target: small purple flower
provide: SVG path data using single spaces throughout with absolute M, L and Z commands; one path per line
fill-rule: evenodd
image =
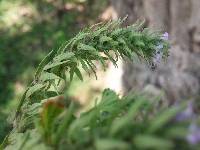
M 168 40 L 169 39 L 169 35 L 168 32 L 166 32 L 162 35 L 161 39 L 164 40 Z
M 176 120 L 179 121 L 183 121 L 193 119 L 195 118 L 195 114 L 193 108 L 193 103 L 191 100 L 188 104 L 187 108 L 182 112 L 181 111 L 178 115 L 177 113 Z
M 163 50 L 164 46 L 163 43 L 158 43 L 158 45 L 156 47 L 156 53 L 154 54 L 153 59 L 151 65 L 151 69 L 154 70 L 157 68 L 157 67 L 161 62 L 163 55 Z M 168 40 L 169 35 L 166 31 L 162 36 L 161 39 L 164 40 Z
M 198 126 L 194 123 L 192 123 L 189 127 L 189 133 L 187 137 L 186 138 L 189 143 L 193 145 L 199 143 L 200 143 L 200 127 Z

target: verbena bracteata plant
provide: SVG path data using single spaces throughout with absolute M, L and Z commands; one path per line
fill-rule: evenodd
M 148 28 L 143 29 L 143 23 L 139 24 L 132 25 L 125 28 L 120 28 L 121 23 L 122 25 L 123 20 L 116 21 L 111 21 L 107 23 L 101 23 L 85 29 L 77 34 L 75 37 L 68 41 L 62 46 L 57 50 L 52 50 L 42 61 L 37 69 L 34 80 L 31 84 L 27 89 L 23 96 L 17 109 L 15 118 L 18 119 L 22 107 L 25 101 L 29 103 L 33 102 L 34 103 L 37 99 L 39 93 L 39 99 L 46 99 L 53 96 L 60 94 L 60 91 L 57 91 L 59 84 L 56 84 L 56 80 L 64 80 L 66 83 L 66 72 L 69 72 L 71 81 L 75 73 L 82 81 L 83 79 L 82 75 L 79 69 L 79 64 L 87 72 L 91 69 L 97 78 L 95 70 L 95 66 L 94 61 L 99 61 L 105 70 L 105 61 L 108 60 L 112 62 L 116 67 L 118 58 L 127 59 L 132 59 L 135 53 L 139 57 L 147 61 L 147 62 L 151 62 L 154 55 L 156 51 L 156 48 L 161 42 L 163 46 L 162 50 L 164 54 L 163 57 L 167 57 L 169 45 L 166 41 L 162 39 L 162 34 L 151 32 Z M 49 90 L 51 86 L 55 86 L 56 92 L 50 91 Z M 109 53 L 111 52 L 115 53 L 115 58 Z M 103 52 L 104 56 L 101 55 Z
M 134 25 L 123 28 L 120 27 L 124 20 L 118 20 L 105 23 L 101 23 L 85 29 L 79 33 L 73 38 L 65 43 L 57 50 L 52 50 L 40 63 L 35 75 L 34 80 L 27 89 L 21 99 L 14 118 L 13 129 L 5 139 L 0 148 L 8 150 L 25 150 L 29 149 L 36 150 L 61 149 L 78 150 L 84 149 L 87 150 L 109 150 L 113 149 L 126 150 L 136 150 L 153 149 L 157 150 L 194 149 L 198 149 L 198 145 L 188 143 L 185 137 L 189 134 L 187 129 L 189 124 L 189 120 L 176 121 L 175 116 L 183 109 L 184 105 L 175 106 L 167 108 L 159 106 L 159 100 L 147 100 L 144 96 L 136 94 L 132 94 L 119 98 L 116 93 L 108 89 L 104 90 L 102 97 L 100 102 L 95 104 L 93 108 L 77 116 L 75 106 L 72 100 L 69 105 L 62 102 L 51 99 L 50 98 L 62 95 L 64 94 L 65 88 L 61 90 L 59 87 L 61 83 L 67 86 L 68 80 L 66 74 L 70 74 L 70 81 L 75 74 L 81 81 L 83 79 L 80 67 L 88 73 L 92 70 L 96 77 L 96 69 L 95 62 L 100 62 L 105 70 L 106 61 L 110 61 L 116 66 L 119 58 L 126 60 L 132 60 L 136 56 L 144 60 L 155 68 L 157 61 L 168 56 L 169 43 L 160 32 L 153 32 L 147 28 L 143 28 L 143 24 L 137 23 Z

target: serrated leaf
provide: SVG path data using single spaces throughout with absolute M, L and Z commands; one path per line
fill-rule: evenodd
M 67 53 L 62 53 L 59 55 L 55 57 L 54 56 L 54 60 L 53 58 L 54 62 L 60 62 L 64 60 L 66 60 L 73 57 L 74 55 L 75 57 L 75 54 L 71 52 L 65 52 Z
M 27 113 L 27 114 L 31 116 L 34 115 L 38 114 L 39 112 L 40 107 L 41 109 L 42 103 L 35 103 L 33 104 L 28 106 Z
M 80 60 L 82 67 L 86 72 L 90 72 L 88 71 L 90 70 L 87 65 L 84 61 L 85 60 Z
M 105 62 L 103 58 L 103 57 L 100 56 L 99 59 L 100 63 L 101 63 L 104 70 L 105 72 L 106 68 Z
M 75 68 L 74 71 L 79 79 L 82 81 L 83 81 L 83 78 L 81 73 L 79 69 L 77 68 Z
M 45 72 L 43 72 L 40 77 L 40 79 L 44 82 L 50 80 L 60 79 L 61 78 L 53 73 Z
M 74 73 L 74 68 L 71 68 L 69 72 L 70 74 L 70 83 L 73 79 L 73 78 L 75 71 Z
M 77 48 L 82 51 L 82 50 L 86 51 L 95 56 L 98 56 L 99 58 L 99 54 L 97 50 L 92 46 L 81 43 L 80 42 Z M 84 51 L 83 53 L 85 53 Z
M 122 28 L 118 28 L 114 30 L 111 34 L 112 37 L 118 37 L 119 35 L 120 34 L 121 34 L 123 29 Z
M 69 62 L 69 60 L 66 61 L 58 62 L 56 62 L 50 63 L 45 66 L 43 70 L 47 70 L 61 65 Z
M 26 98 L 30 97 L 31 95 L 37 91 L 38 91 L 45 87 L 45 85 L 43 84 L 37 84 L 29 88 L 26 94 Z
M 138 41 L 135 42 L 135 45 L 139 47 L 145 47 L 145 46 L 144 42 L 138 40 Z
M 92 51 L 96 51 L 96 49 L 92 46 L 81 43 L 79 43 L 77 47 L 77 48 L 81 50 Z
M 100 38 L 100 42 L 102 45 L 106 42 L 114 41 L 113 40 L 113 39 L 107 36 L 103 36 Z
M 54 91 L 43 91 L 39 92 L 32 94 L 31 99 L 34 103 L 34 101 L 37 102 L 37 101 L 40 102 L 42 100 L 47 99 L 58 96 L 58 93 Z
M 82 39 L 83 39 L 89 35 L 91 33 L 87 33 L 79 32 L 77 36 L 73 39 L 71 46 L 71 50 L 73 50 L 74 45 L 79 41 Z
M 54 55 L 55 55 L 56 51 L 54 50 L 52 50 L 40 63 L 37 69 L 35 74 L 35 78 L 38 78 L 40 75 L 42 71 L 46 64 L 47 64 L 52 60 Z
M 104 53 L 109 59 L 113 64 L 115 67 L 118 67 L 116 60 L 108 53 L 110 52 L 104 51 Z
M 91 61 L 87 60 L 86 61 L 88 65 L 91 69 L 95 76 L 95 77 L 97 81 L 97 77 L 96 72 L 94 67 L 95 67 L 93 63 Z
M 54 81 L 51 81 L 51 84 L 54 88 L 58 96 L 60 95 L 60 93 L 58 89 L 58 87 Z

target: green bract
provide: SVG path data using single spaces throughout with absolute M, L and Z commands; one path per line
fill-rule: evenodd
M 16 117 L 20 114 L 21 108 L 25 101 L 28 101 L 34 93 L 43 92 L 45 98 L 49 98 L 47 93 L 52 84 L 56 90 L 58 85 L 54 84 L 57 79 L 63 80 L 67 80 L 65 73 L 69 73 L 72 81 L 74 74 L 78 76 L 79 79 L 83 80 L 82 73 L 79 71 L 81 66 L 85 71 L 92 70 L 96 77 L 95 69 L 96 69 L 94 62 L 97 61 L 101 63 L 104 69 L 106 61 L 111 61 L 116 67 L 117 65 L 116 63 L 119 57 L 125 60 L 129 59 L 130 60 L 136 55 L 144 60 L 148 62 L 152 61 L 152 57 L 154 56 L 155 50 L 158 43 L 163 43 L 163 45 L 166 45 L 163 50 L 164 52 L 164 57 L 167 57 L 168 53 L 169 44 L 165 41 L 160 38 L 161 34 L 152 32 L 148 29 L 142 28 L 143 24 L 138 23 L 134 25 L 122 28 L 120 26 L 124 20 L 119 20 L 115 21 L 111 21 L 106 23 L 102 23 L 95 25 L 80 32 L 73 38 L 65 43 L 57 50 L 53 50 L 43 59 L 38 68 L 36 72 L 34 80 L 28 88 L 20 102 L 19 106 L 17 110 Z
M 188 122 L 181 123 L 174 121 L 175 115 L 185 107 L 183 105 L 167 108 L 159 107 L 159 101 L 155 100 L 148 100 L 143 96 L 136 94 L 132 94 L 119 98 L 116 93 L 108 89 L 103 91 L 101 101 L 91 109 L 83 113 L 78 116 L 76 107 L 73 101 L 69 103 L 61 102 L 50 98 L 62 95 L 63 91 L 59 87 L 62 82 L 65 86 L 69 82 L 66 74 L 70 75 L 71 82 L 75 74 L 80 80 L 84 80 L 80 70 L 91 71 L 96 75 L 96 69 L 95 62 L 99 62 L 105 70 L 106 68 L 106 62 L 110 61 L 116 66 L 119 58 L 125 60 L 131 60 L 137 56 L 148 63 L 152 61 L 152 57 L 154 56 L 156 47 L 159 43 L 163 45 L 163 56 L 165 59 L 168 55 L 169 44 L 160 38 L 162 34 L 153 32 L 148 29 L 142 27 L 142 24 L 137 23 L 134 25 L 123 28 L 119 26 L 123 23 L 123 20 L 117 20 L 98 24 L 84 30 L 79 33 L 73 38 L 65 43 L 57 50 L 52 50 L 41 62 L 36 72 L 34 80 L 27 89 L 22 98 L 18 107 L 14 120 L 14 128 L 6 138 L 1 146 L 2 149 L 11 150 L 25 150 L 29 149 L 38 150 L 38 149 L 45 150 L 62 150 L 66 149 L 73 150 L 79 150 L 83 149 L 88 150 L 116 150 L 114 149 L 123 150 L 163 150 L 188 149 L 196 149 L 199 147 L 191 146 L 186 142 L 185 137 L 187 134 Z

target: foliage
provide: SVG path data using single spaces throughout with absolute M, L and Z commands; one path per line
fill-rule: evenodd
M 43 10 L 51 10 L 51 14 L 56 13 L 57 9 L 50 4 L 44 3 L 37 4 L 36 2 L 32 3 L 26 1 L 26 2 L 10 0 L 4 0 L 0 2 L 0 11 L 1 17 L 0 24 L 1 22 L 0 29 L 1 35 L 0 39 L 1 43 L 0 48 L 0 83 L 1 81 L 0 90 L 0 103 L 3 104 L 7 103 L 13 96 L 13 83 L 15 82 L 28 66 L 36 67 L 36 66 L 46 52 L 44 51 L 50 48 L 57 48 L 60 43 L 71 37 L 72 32 L 68 31 L 74 31 L 70 28 L 74 23 L 73 18 L 75 18 L 76 12 L 65 13 L 61 18 L 54 20 L 50 18 L 52 17 L 56 18 L 55 15 L 50 17 L 50 13 Z M 37 15 L 40 14 L 40 16 Z M 49 14 L 49 16 L 46 15 Z
M 182 112 L 186 105 L 182 104 L 168 107 L 162 107 L 159 100 L 149 100 L 144 96 L 136 94 L 131 94 L 121 98 L 114 92 L 108 89 L 104 90 L 100 101 L 96 101 L 94 107 L 85 112 L 83 112 L 79 115 L 78 110 L 75 106 L 74 102 L 66 99 L 61 101 L 56 99 L 56 96 L 64 95 L 65 88 L 62 89 L 58 86 L 63 82 L 64 86 L 69 83 L 65 75 L 69 72 L 71 82 L 75 74 L 81 81 L 83 78 L 80 69 L 81 68 L 90 74 L 90 69 L 96 75 L 95 61 L 101 63 L 103 68 L 106 69 L 105 65 L 106 61 L 111 61 L 115 66 L 118 59 L 129 60 L 138 57 L 150 64 L 155 56 L 157 45 L 162 45 L 163 58 L 167 57 L 169 45 L 159 32 L 152 32 L 148 29 L 144 29 L 140 23 L 123 28 L 120 27 L 124 20 L 118 20 L 105 23 L 101 23 L 85 29 L 77 34 L 76 36 L 65 43 L 57 50 L 52 50 L 42 61 L 39 65 L 35 74 L 34 80 L 27 89 L 22 98 L 16 112 L 14 123 L 14 127 L 1 146 L 6 149 L 69 149 L 73 150 L 78 149 L 97 149 L 101 150 L 110 149 L 134 149 L 138 150 L 151 149 L 163 149 L 170 150 L 181 149 L 190 150 L 188 149 L 198 150 L 199 143 L 192 144 L 187 141 L 186 137 L 190 134 L 188 129 L 191 120 L 177 120 L 177 116 Z M 198 123 L 198 119 L 194 122 Z
M 3 141 L 4 137 L 4 135 L 6 135 L 9 131 L 10 130 L 12 129 L 10 125 L 9 126 L 8 122 L 4 121 L 7 119 L 7 115 L 5 113 L 1 112 L 0 113 L 0 117 L 1 115 L 0 120 L 0 141 Z
M 68 0 L 58 0 L 54 1 L 50 0 L 0 0 L 0 34 L 1 32 L 0 41 L 1 41 L 0 48 L 0 108 L 0 113 L 3 113 L 5 115 L 0 116 L 0 120 L 3 122 L 7 121 L 4 116 L 8 114 L 4 112 L 8 105 L 18 102 L 13 102 L 17 99 L 16 95 L 20 95 L 23 90 L 32 79 L 34 74 L 35 68 L 44 56 L 48 53 L 48 48 L 57 49 L 59 45 L 73 36 L 79 28 L 85 24 L 88 24 L 90 18 L 85 19 L 85 10 L 89 10 L 96 4 L 88 5 L 84 2 L 80 2 L 79 0 L 74 0 L 70 1 L 73 4 L 78 4 L 85 7 L 82 13 L 75 9 L 68 9 L 64 6 L 69 2 Z M 0 128 L 0 136 L 3 138 L 5 131 L 4 128 Z M 16 84 L 20 84 L 20 88 L 17 88 Z M 12 109 L 8 110 L 11 111 Z
M 24 133 L 18 132 L 15 130 L 11 133 L 8 140 L 10 144 L 4 149 L 8 150 L 17 149 L 31 149 L 35 150 L 40 149 L 44 150 L 53 149 L 68 149 L 73 150 L 86 149 L 91 150 L 95 149 L 104 150 L 108 149 L 131 150 L 131 149 L 140 150 L 150 149 L 159 150 L 163 149 L 170 150 L 174 149 L 197 150 L 200 145 L 191 145 L 187 142 L 185 137 L 188 135 L 188 121 L 180 122 L 175 121 L 176 114 L 185 108 L 185 105 L 174 106 L 169 108 L 160 107 L 160 101 L 156 100 L 147 100 L 144 96 L 131 94 L 120 99 L 116 93 L 106 88 L 103 93 L 100 102 L 96 103 L 94 107 L 78 116 L 73 101 L 68 108 L 60 102 L 55 100 L 49 100 L 43 101 L 43 104 L 37 103 L 30 108 L 38 111 L 31 112 L 35 120 L 35 128 L 29 128 Z M 41 109 L 41 111 L 36 110 Z
M 34 80 L 27 89 L 22 98 L 20 102 L 19 106 L 17 110 L 16 117 L 20 114 L 21 108 L 25 101 L 26 100 L 30 100 L 27 102 L 31 104 L 38 100 L 46 99 L 56 95 L 62 94 L 63 91 L 59 91 L 58 87 L 62 80 L 67 84 L 66 72 L 68 71 L 70 75 L 70 80 L 73 80 L 74 73 L 81 81 L 83 78 L 79 68 L 80 65 L 88 73 L 91 69 L 96 76 L 94 60 L 102 64 L 102 66 L 105 70 L 105 62 L 109 60 L 117 67 L 117 63 L 118 58 L 127 59 L 132 59 L 134 56 L 134 54 L 141 58 L 145 59 L 147 62 L 151 62 L 153 56 L 155 52 L 156 46 L 162 42 L 163 44 L 163 57 L 167 57 L 168 53 L 168 43 L 161 39 L 161 35 L 150 32 L 148 29 L 142 29 L 142 24 L 138 24 L 126 27 L 127 28 L 120 28 L 119 25 L 124 21 L 119 19 L 119 21 L 115 21 L 93 26 L 82 31 L 78 33 L 75 37 L 68 41 L 62 46 L 57 50 L 52 50 L 42 61 L 39 65 L 35 74 Z M 52 86 L 55 88 L 55 91 L 50 91 Z M 112 56 L 110 52 L 112 50 L 113 54 Z

